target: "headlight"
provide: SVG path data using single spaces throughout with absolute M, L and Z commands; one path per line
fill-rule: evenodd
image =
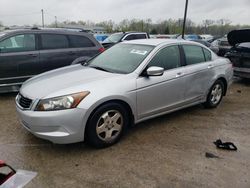
M 48 111 L 59 110 L 63 110 L 67 109 L 76 108 L 79 103 L 90 93 L 89 91 L 85 91 L 83 92 L 77 93 L 69 95 L 57 97 L 53 98 L 45 99 L 40 100 L 35 110 L 38 111 Z

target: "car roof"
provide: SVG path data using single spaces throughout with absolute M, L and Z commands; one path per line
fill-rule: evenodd
M 112 34 L 133 34 L 131 33 L 136 34 L 147 34 L 147 32 L 143 32 L 133 31 L 128 31 L 124 32 L 117 32 Z
M 0 33 L 8 34 L 23 33 L 31 33 L 29 32 L 40 33 L 47 32 L 51 33 L 70 34 L 77 34 L 75 35 L 87 34 L 92 35 L 89 33 L 80 31 L 76 29 L 59 28 L 31 28 L 27 29 L 17 29 L 9 30 L 5 30 L 1 32 Z
M 128 44 L 132 44 L 147 45 L 156 46 L 164 44 L 166 45 L 169 44 L 177 44 L 175 43 L 184 44 L 193 44 L 197 45 L 197 43 L 195 42 L 185 40 L 181 39 L 141 39 L 137 40 L 134 40 L 122 42 Z

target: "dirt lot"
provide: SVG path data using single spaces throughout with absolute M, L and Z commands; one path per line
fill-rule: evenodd
M 22 128 L 17 119 L 15 111 L 14 98 L 15 94 L 0 95 L 0 159 L 4 160 L 18 169 L 24 169 L 38 172 L 38 176 L 28 184 L 27 188 L 84 187 L 134 187 L 138 188 L 155 187 L 163 188 L 168 187 L 246 187 L 250 188 L 250 82 L 236 80 L 222 103 L 217 109 L 207 110 L 201 106 L 197 106 L 164 116 L 142 123 L 131 129 L 129 133 L 116 145 L 106 149 L 96 150 L 81 143 L 70 145 L 55 145 L 35 137 Z M 238 152 L 217 150 L 212 142 L 219 138 L 236 143 Z M 206 151 L 220 158 L 205 158 Z

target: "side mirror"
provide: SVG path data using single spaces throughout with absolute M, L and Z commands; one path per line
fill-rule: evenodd
M 155 66 L 150 66 L 152 67 L 149 67 L 146 71 L 147 76 L 162 76 L 164 72 L 164 68 Z

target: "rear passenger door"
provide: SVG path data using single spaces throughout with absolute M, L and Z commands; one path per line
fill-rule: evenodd
M 67 36 L 68 35 L 61 34 L 57 34 L 45 33 L 40 35 L 39 39 L 40 43 L 40 68 L 41 66 L 40 72 L 43 72 L 58 68 L 65 66 L 70 65 L 75 58 L 76 57 L 74 51 L 73 52 L 70 48 L 69 40 Z
M 80 35 L 68 35 L 70 48 L 71 48 L 71 52 L 73 53 L 74 59 L 78 58 L 83 56 L 92 57 L 98 53 L 99 53 L 98 49 L 94 43 L 88 37 Z
M 214 62 L 211 61 L 211 52 L 208 50 L 200 46 L 194 45 L 182 45 L 183 50 L 186 62 L 185 73 L 186 84 L 186 88 L 185 97 L 186 101 L 191 103 L 196 102 L 203 100 L 210 86 L 214 75 Z

